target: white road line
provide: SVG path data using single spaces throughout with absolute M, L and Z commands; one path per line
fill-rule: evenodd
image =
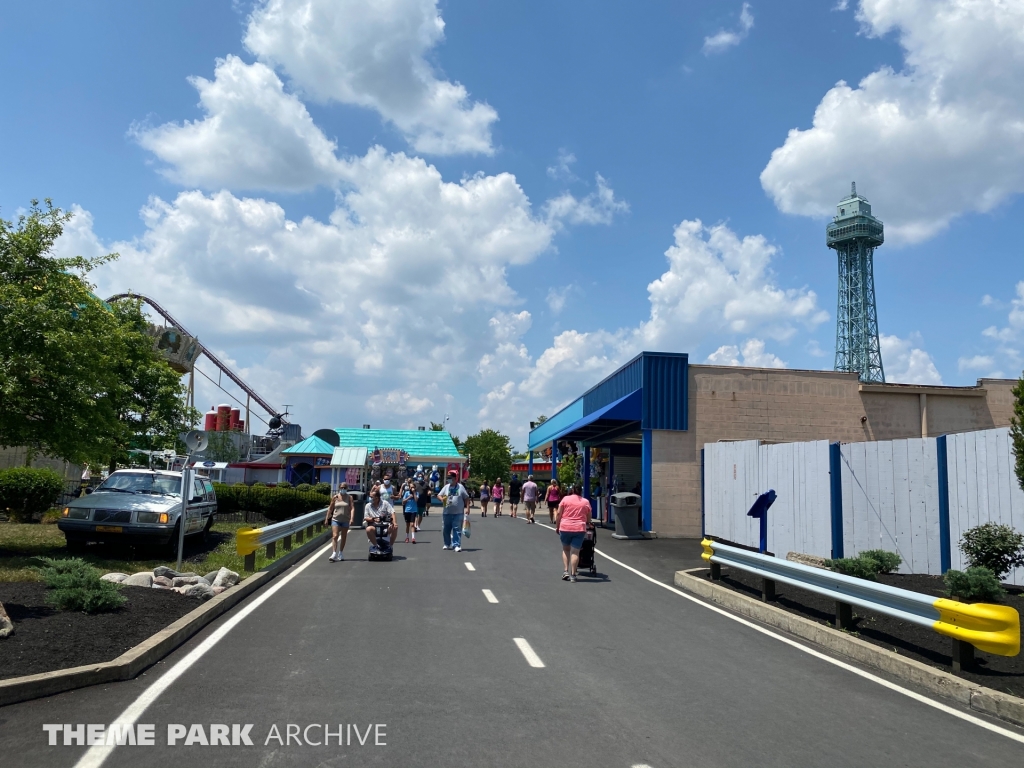
M 471 571 L 475 571 L 476 570 L 472 563 L 468 562 L 463 563 L 467 569 L 467 570 Z
M 487 589 L 483 589 L 482 591 L 486 599 L 491 603 L 496 604 L 499 602 L 491 590 Z
M 328 544 L 308 557 L 305 562 L 295 568 L 288 574 L 278 578 L 247 606 L 236 613 L 205 640 L 166 672 L 152 684 L 131 704 L 121 713 L 114 723 L 124 726 L 134 725 L 150 705 L 195 663 L 210 650 L 244 619 L 300 573 L 319 559 L 322 554 L 332 547 Z M 114 745 L 91 746 L 75 765 L 75 768 L 99 768 L 114 750 Z
M 545 665 L 527 641 L 523 638 L 513 638 L 515 643 L 531 667 L 544 669 Z
M 595 553 L 655 585 L 667 590 L 696 604 L 817 658 L 931 707 L 1020 743 L 1024 744 L 1024 735 L 1012 731 L 951 707 L 815 650 L 706 602 L 696 597 L 657 580 L 595 548 Z M 538 523 L 549 530 L 555 530 L 554 527 Z

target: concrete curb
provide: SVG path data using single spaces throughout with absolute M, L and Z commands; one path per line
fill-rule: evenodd
M 162 630 L 110 662 L 83 666 L 51 672 L 0 680 L 0 707 L 88 686 L 131 679 L 162 659 L 201 630 L 296 562 L 309 554 L 329 538 L 330 532 L 324 531 L 296 549 L 234 586 L 215 596 Z
M 1024 699 L 993 690 L 872 644 L 846 633 L 804 618 L 693 575 L 706 569 L 698 568 L 675 572 L 674 585 L 744 616 L 784 631 L 904 680 L 914 683 L 937 695 L 952 699 L 974 710 L 1005 720 L 1014 724 L 1024 726 Z

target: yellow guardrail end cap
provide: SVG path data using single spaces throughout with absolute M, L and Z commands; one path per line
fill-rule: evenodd
M 933 605 L 939 612 L 939 619 L 934 626 L 935 632 L 970 643 L 980 650 L 1003 656 L 1017 656 L 1020 651 L 1020 618 L 1018 613 L 1013 607 L 983 603 L 964 603 L 944 598 L 938 598 Z
M 708 538 L 701 540 L 701 544 L 703 551 L 701 557 L 704 560 L 709 562 L 714 553 L 713 547 L 714 541 Z
M 256 551 L 259 547 L 258 543 L 259 529 L 241 529 L 236 532 L 236 551 L 238 555 L 243 556 L 250 554 Z

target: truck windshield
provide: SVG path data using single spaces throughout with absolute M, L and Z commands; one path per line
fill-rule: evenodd
M 117 491 L 135 493 L 144 493 L 174 495 L 180 495 L 181 489 L 181 478 L 168 475 L 157 475 L 149 473 L 115 473 L 106 479 L 96 490 L 97 492 L 106 491 Z

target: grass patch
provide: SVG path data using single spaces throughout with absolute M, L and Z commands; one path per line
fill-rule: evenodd
M 43 558 L 58 560 L 73 557 L 67 550 L 64 536 L 55 525 L 0 523 L 0 582 L 41 581 L 39 568 L 45 565 Z M 245 578 L 248 574 L 243 571 L 243 558 L 235 552 L 235 533 L 241 528 L 253 527 L 247 524 L 236 522 L 225 523 L 217 522 L 213 526 L 207 543 L 187 540 L 182 569 L 204 575 L 225 566 Z M 114 572 L 133 573 L 152 570 L 159 565 L 175 566 L 176 560 L 170 559 L 148 546 L 113 545 L 89 545 L 84 553 L 75 553 L 74 557 L 78 557 L 103 573 Z M 257 552 L 256 571 L 287 553 L 279 543 L 277 558 L 267 559 L 264 548 Z

